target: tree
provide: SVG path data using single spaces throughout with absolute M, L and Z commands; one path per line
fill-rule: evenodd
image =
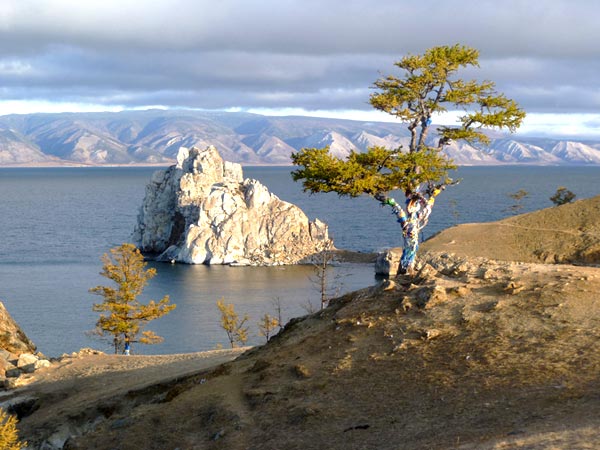
M 102 255 L 103 267 L 101 275 L 113 281 L 117 287 L 103 286 L 96 286 L 89 291 L 105 298 L 102 303 L 93 304 L 93 310 L 102 313 L 96 324 L 96 333 L 102 336 L 108 335 L 112 337 L 115 353 L 122 352 L 126 341 L 130 343 L 153 344 L 162 342 L 163 338 L 150 331 L 143 329 L 147 323 L 164 315 L 175 309 L 176 305 L 171 303 L 168 295 L 156 303 L 153 299 L 146 305 L 140 303 L 137 299 L 142 292 L 148 281 L 156 275 L 156 269 L 144 269 L 147 265 L 138 249 L 133 244 L 125 243 L 110 250 L 110 255 L 106 254 Z
M 575 199 L 576 195 L 565 187 L 564 186 L 560 186 L 552 197 L 549 199 L 557 206 L 572 202 Z
M 514 101 L 496 92 L 491 81 L 465 81 L 455 76 L 459 69 L 471 66 L 478 67 L 478 51 L 468 47 L 455 45 L 430 48 L 422 55 L 407 55 L 394 64 L 402 71 L 402 77 L 387 76 L 375 81 L 374 86 L 378 91 L 370 96 L 370 103 L 374 108 L 389 113 L 408 125 L 410 140 L 408 148 L 387 149 L 382 147 L 370 147 L 364 154 L 352 150 L 346 160 L 332 156 L 327 148 L 304 148 L 292 155 L 293 164 L 300 167 L 291 173 L 295 181 L 303 180 L 304 191 L 312 192 L 335 192 L 340 196 L 356 197 L 365 194 L 391 207 L 401 225 L 404 239 L 404 249 L 401 261 L 400 273 L 405 273 L 414 267 L 420 232 L 426 225 L 436 197 L 445 187 L 453 182 L 448 176 L 448 172 L 456 167 L 442 151 L 452 140 L 464 140 L 470 143 L 490 143 L 482 128 L 505 128 L 512 132 L 522 123 L 525 113 Z M 432 116 L 451 110 L 462 110 L 458 125 L 432 128 Z M 405 197 L 405 208 L 388 196 L 391 191 L 401 189 Z M 428 137 L 432 130 L 436 131 L 438 139 L 435 143 Z
M 221 314 L 221 318 L 220 325 L 226 332 L 232 349 L 239 344 L 246 344 L 248 337 L 248 327 L 244 325 L 249 319 L 247 313 L 241 320 L 236 312 L 233 304 L 225 304 L 224 299 L 217 300 L 217 306 Z
M 18 431 L 16 426 L 18 421 L 16 417 L 9 414 L 0 408 L 0 449 L 5 450 L 19 450 L 27 446 L 27 442 L 19 441 Z
M 258 323 L 259 335 L 265 337 L 266 341 L 268 342 L 274 331 L 276 327 L 280 326 L 280 321 L 276 318 L 267 313 L 265 313 Z
M 274 308 L 275 316 L 275 320 L 277 320 L 277 326 L 278 326 L 280 330 L 284 328 L 283 311 L 281 297 L 277 296 L 272 299 L 271 300 L 272 307 Z

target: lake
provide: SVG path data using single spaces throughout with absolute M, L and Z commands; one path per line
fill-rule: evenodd
M 43 353 L 55 356 L 87 346 L 110 352 L 110 344 L 86 336 L 86 331 L 93 329 L 97 316 L 90 308 L 102 298 L 87 293 L 90 287 L 109 282 L 98 274 L 101 268 L 100 256 L 111 248 L 129 240 L 145 190 L 154 168 L 0 168 L 0 297 L 10 313 Z M 267 268 L 176 265 L 153 263 L 158 273 L 145 290 L 140 300 L 159 299 L 167 293 L 178 307 L 170 314 L 150 324 L 150 328 L 166 339 L 159 345 L 134 347 L 135 352 L 149 354 L 201 351 L 227 345 L 226 334 L 219 328 L 216 301 L 221 298 L 235 304 L 237 312 L 250 315 L 251 345 L 263 341 L 256 334 L 256 323 L 261 315 L 274 312 L 273 302 L 279 298 L 285 319 L 305 314 L 307 304 L 317 305 L 319 294 L 311 278 L 313 271 L 310 266 L 273 267 Z M 510 215 L 509 207 L 515 203 L 508 195 L 522 188 L 530 194 L 522 202 L 522 212 L 553 206 L 549 199 L 559 186 L 565 186 L 582 198 L 600 194 L 600 167 L 461 167 L 454 176 L 463 180 L 439 196 L 424 237 L 458 223 L 492 221 Z M 261 181 L 280 197 L 301 207 L 311 219 L 317 217 L 328 223 L 337 248 L 366 252 L 378 251 L 401 244 L 400 230 L 388 208 L 384 209 L 370 198 L 339 198 L 334 194 L 310 195 L 302 192 L 301 185 L 292 181 L 287 167 L 244 167 L 244 175 Z M 333 291 L 341 293 L 376 283 L 371 265 L 356 264 L 334 267 L 330 276 Z

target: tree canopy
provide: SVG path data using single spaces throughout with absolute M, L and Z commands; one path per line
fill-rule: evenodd
M 495 84 L 490 81 L 462 80 L 456 76 L 459 69 L 471 66 L 478 67 L 479 52 L 475 49 L 460 45 L 433 47 L 421 55 L 407 55 L 394 65 L 403 71 L 401 77 L 390 75 L 376 80 L 373 86 L 377 91 L 370 96 L 370 103 L 375 108 L 388 113 L 407 123 L 410 134 L 410 142 L 407 148 L 388 149 L 380 147 L 371 147 L 365 152 L 352 151 L 346 160 L 331 155 L 328 148 L 305 148 L 292 155 L 292 162 L 299 168 L 291 173 L 295 181 L 303 180 L 304 190 L 312 192 L 335 192 L 343 196 L 375 195 L 379 193 L 399 189 L 410 192 L 418 190 L 421 184 L 448 183 L 448 171 L 455 167 L 450 159 L 440 151 L 453 140 L 461 139 L 473 143 L 489 144 L 489 139 L 483 130 L 487 128 L 505 128 L 512 132 L 519 126 L 526 114 L 514 101 L 495 91 Z M 429 145 L 428 136 L 432 123 L 432 116 L 451 110 L 463 111 L 457 127 L 441 126 L 435 128 L 439 139 L 435 145 Z
M 304 191 L 316 192 L 335 192 L 341 196 L 357 197 L 363 194 L 373 195 L 398 189 L 407 190 L 415 189 L 422 183 L 448 181 L 447 172 L 455 167 L 449 159 L 433 149 L 410 153 L 404 153 L 399 149 L 389 150 L 382 147 L 373 147 L 363 154 L 353 150 L 345 161 L 329 154 L 329 147 L 324 148 L 306 148 L 292 155 L 293 164 L 302 167 L 292 172 L 293 181 L 303 180 Z M 414 168 L 419 167 L 418 171 Z
M 411 133 L 410 152 L 420 151 L 426 144 L 426 139 L 433 115 L 453 110 L 465 112 L 459 117 L 460 126 L 455 127 L 443 126 L 436 129 L 440 137 L 438 148 L 442 147 L 452 140 L 462 139 L 472 143 L 479 141 L 485 144 L 489 143 L 489 138 L 482 132 L 482 128 L 506 128 L 512 133 L 518 128 L 526 115 L 514 100 L 509 99 L 503 94 L 496 92 L 494 83 L 490 81 L 463 80 L 455 77 L 460 68 L 479 67 L 479 50 L 457 44 L 453 46 L 440 46 L 429 49 L 422 55 L 407 55 L 394 64 L 404 72 L 401 78 L 391 75 L 378 79 L 373 86 L 380 91 L 371 95 L 370 102 L 374 108 L 388 113 L 409 124 L 408 128 Z
M 144 269 L 147 265 L 138 249 L 133 244 L 125 243 L 110 250 L 110 255 L 106 254 L 102 255 L 103 267 L 101 275 L 113 281 L 117 286 L 96 286 L 89 291 L 105 298 L 102 303 L 93 304 L 93 310 L 102 313 L 96 324 L 96 330 L 99 335 L 110 335 L 113 339 L 115 353 L 123 349 L 125 342 L 138 342 L 144 344 L 152 344 L 162 342 L 162 338 L 151 331 L 142 329 L 147 323 L 172 311 L 177 306 L 171 303 L 168 295 L 156 303 L 153 299 L 147 304 L 140 303 L 137 298 L 142 292 L 148 281 L 156 275 L 156 269 Z

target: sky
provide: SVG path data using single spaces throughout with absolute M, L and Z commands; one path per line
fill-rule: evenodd
M 0 0 L 0 114 L 75 111 L 118 111 L 127 109 L 180 108 L 253 112 L 270 115 L 308 115 L 365 120 L 395 120 L 390 116 L 372 109 L 368 102 L 374 80 L 389 74 L 401 76 L 393 64 L 406 54 L 418 54 L 433 46 L 463 44 L 480 50 L 480 67 L 460 73 L 463 78 L 495 81 L 497 89 L 518 102 L 529 114 L 520 132 L 524 134 L 600 139 L 600 6 L 598 0 L 325 0 Z M 437 123 L 455 123 L 455 113 L 433 120 Z

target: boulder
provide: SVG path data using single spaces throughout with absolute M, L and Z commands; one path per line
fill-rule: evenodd
M 257 180 L 244 179 L 241 165 L 223 161 L 215 147 L 209 146 L 205 150 L 181 148 L 177 157 L 177 164 L 154 174 L 146 189 L 146 193 L 133 235 L 133 240 L 142 252 L 156 254 L 158 260 L 196 264 L 275 265 L 300 263 L 307 260 L 326 246 L 329 240 L 327 226 L 318 220 L 312 221 L 296 206 L 281 200 Z
M 388 277 L 393 277 L 397 275 L 399 267 L 402 254 L 402 248 L 393 248 L 383 252 L 379 253 L 376 260 L 375 265 L 375 271 L 376 275 Z
M 17 363 L 17 367 L 21 370 L 26 373 L 30 373 L 34 372 L 35 368 L 35 364 L 38 362 L 38 358 L 34 355 L 29 353 L 24 353 L 19 356 Z
M 16 355 L 8 351 L 1 348 L 0 349 L 0 361 L 2 360 L 9 361 L 18 359 Z
M 16 369 L 16 366 L 7 360 L 5 359 L 0 358 L 0 377 L 7 377 L 6 373 L 12 370 Z
M 5 372 L 5 377 L 8 378 L 15 378 L 20 376 L 22 372 L 21 371 L 20 369 L 14 366 L 11 367 L 13 368 L 7 368 L 7 370 Z
M 50 361 L 46 359 L 38 359 L 34 364 L 34 370 L 37 370 L 43 368 L 50 367 L 51 365 Z

